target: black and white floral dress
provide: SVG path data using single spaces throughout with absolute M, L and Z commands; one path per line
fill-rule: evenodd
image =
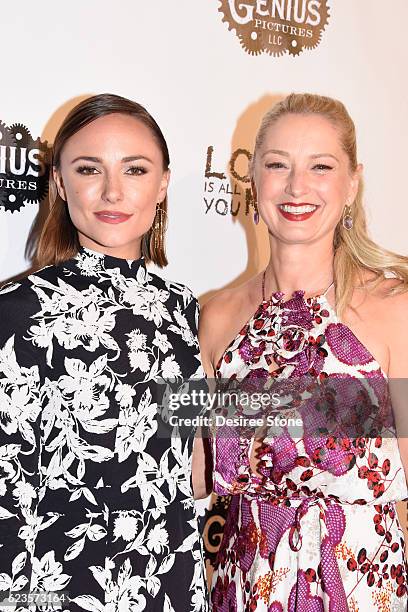
M 0 593 L 4 596 L 10 591 L 68 592 L 70 600 L 62 609 L 98 612 L 133 611 L 199 612 L 207 610 L 202 549 L 192 494 L 191 475 L 192 436 L 177 435 L 177 424 L 170 435 L 161 434 L 157 379 L 203 379 L 196 333 L 198 309 L 196 300 L 184 285 L 166 281 L 147 271 L 143 258 L 129 262 L 82 248 L 77 256 L 61 265 L 47 267 L 18 283 L 6 286 L 0 293 Z

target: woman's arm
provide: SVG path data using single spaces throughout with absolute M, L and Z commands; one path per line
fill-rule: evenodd
M 199 329 L 198 333 L 202 363 L 207 376 L 208 392 L 213 395 L 216 391 L 215 370 L 218 359 L 234 335 L 248 318 L 245 312 L 249 307 L 242 308 L 242 296 L 247 294 L 246 285 L 240 288 L 228 289 L 223 291 L 212 298 L 202 307 L 199 322 Z M 193 453 L 193 478 L 195 497 L 200 498 L 206 497 L 212 492 L 213 484 L 213 470 L 212 455 L 209 435 L 205 432 L 198 432 Z
M 192 481 L 193 485 L 194 499 L 202 499 L 208 497 L 212 490 L 212 461 L 210 444 L 207 436 L 202 432 L 200 428 L 197 432 L 194 441 L 192 461 Z
M 205 498 L 212 492 L 212 460 L 210 444 L 207 430 L 198 428 L 194 442 L 192 464 L 192 475 L 194 498 L 199 499 Z M 208 305 L 202 307 L 199 320 L 199 325 L 198 334 L 200 346 L 200 351 L 202 363 L 207 376 L 208 388 L 210 394 L 214 389 L 214 370 L 211 358 L 211 347 L 209 327 Z

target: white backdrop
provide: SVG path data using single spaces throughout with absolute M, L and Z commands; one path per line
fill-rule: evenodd
M 233 150 L 251 147 L 259 116 L 276 96 L 293 91 L 310 91 L 338 97 L 345 102 L 358 127 L 360 160 L 365 164 L 366 196 L 372 234 L 384 246 L 407 253 L 406 233 L 408 214 L 405 191 L 408 126 L 406 69 L 408 54 L 405 41 L 408 6 L 407 0 L 329 0 L 330 20 L 319 45 L 296 56 L 249 55 L 223 21 L 218 0 L 118 0 L 72 0 L 58 3 L 48 0 L 37 3 L 24 0 L 17 3 L 3 3 L 1 13 L 3 58 L 0 118 L 7 125 L 22 123 L 37 137 L 51 141 L 63 116 L 81 96 L 107 91 L 120 94 L 144 103 L 158 121 L 167 139 L 171 154 L 170 223 L 168 240 L 169 266 L 163 273 L 166 277 L 186 282 L 200 296 L 238 280 L 266 262 L 263 227 L 254 228 L 245 215 L 243 203 L 237 216 L 218 214 L 214 205 L 206 212 L 204 185 L 207 148 L 213 146 L 213 170 L 228 173 L 228 162 Z M 39 207 L 30 203 L 14 214 L 0 208 L 0 280 L 25 270 L 24 249 L 29 229 Z M 260 256 L 256 258 L 255 242 L 261 242 Z M 244 156 L 238 160 L 244 173 Z M 255 0 L 247 0 L 246 5 L 256 5 Z M 248 249 L 253 263 L 248 267 Z M 222 212 L 225 204 L 221 202 L 217 209 Z
M 35 137 L 51 142 L 61 121 L 73 105 L 86 95 L 104 92 L 118 93 L 144 104 L 161 125 L 170 148 L 172 175 L 170 191 L 168 250 L 170 265 L 162 273 L 165 277 L 187 283 L 204 301 L 213 291 L 241 281 L 264 266 L 268 258 L 265 227 L 252 225 L 252 211 L 245 215 L 244 182 L 233 180 L 233 211 L 240 207 L 236 217 L 230 211 L 229 159 L 237 149 L 251 150 L 259 119 L 275 99 L 292 91 L 307 91 L 339 97 L 347 106 L 358 128 L 359 158 L 365 165 L 366 198 L 372 236 L 386 247 L 407 254 L 408 205 L 405 191 L 408 132 L 406 25 L 408 21 L 408 0 L 329 0 L 330 19 L 319 45 L 296 56 L 248 55 L 235 35 L 223 21 L 218 0 L 98 0 L 40 1 L 20 0 L 1 4 L 2 55 L 0 120 L 9 125 L 23 123 Z M 23 256 L 29 230 L 38 210 L 38 205 L 28 204 L 14 214 L 0 207 L 0 281 L 25 271 L 29 264 Z M 225 180 L 205 178 L 208 147 L 213 147 L 210 170 L 227 175 Z M 246 172 L 245 154 L 240 154 L 234 169 L 243 176 Z M 254 6 L 257 0 L 247 0 L 246 6 Z

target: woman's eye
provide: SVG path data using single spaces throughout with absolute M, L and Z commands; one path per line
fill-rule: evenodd
M 321 171 L 328 171 L 333 169 L 333 167 L 325 164 L 317 164 L 312 168 Z
M 271 169 L 279 169 L 287 167 L 281 162 L 269 162 L 265 164 L 266 168 Z
M 76 171 L 80 174 L 85 175 L 90 175 L 95 174 L 99 171 L 94 167 L 88 166 L 79 166 Z
M 146 168 L 139 166 L 133 166 L 129 168 L 128 168 L 126 172 L 127 173 L 133 175 L 142 175 L 146 174 L 147 171 Z

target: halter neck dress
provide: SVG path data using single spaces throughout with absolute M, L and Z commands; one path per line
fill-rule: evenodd
M 301 427 L 292 436 L 289 426 L 265 431 L 257 452 L 257 470 L 252 470 L 250 462 L 254 436 L 243 434 L 243 426 L 219 425 L 213 433 L 214 493 L 232 496 L 212 579 L 211 604 L 213 612 L 350 612 L 402 612 L 407 610 L 407 574 L 403 535 L 394 503 L 407 497 L 407 485 L 397 443 L 389 398 L 387 377 L 374 357 L 347 326 L 340 321 L 327 299 L 329 289 L 321 295 L 306 299 L 304 291 L 297 291 L 288 299 L 279 291 L 263 301 L 222 355 L 216 369 L 218 388 L 224 390 L 240 387 L 252 391 L 274 385 L 286 394 L 288 415 L 300 418 Z M 343 427 L 332 431 L 333 414 Z M 245 409 L 237 403 L 236 414 L 244 415 Z M 343 431 L 342 435 L 332 435 L 334 431 Z

